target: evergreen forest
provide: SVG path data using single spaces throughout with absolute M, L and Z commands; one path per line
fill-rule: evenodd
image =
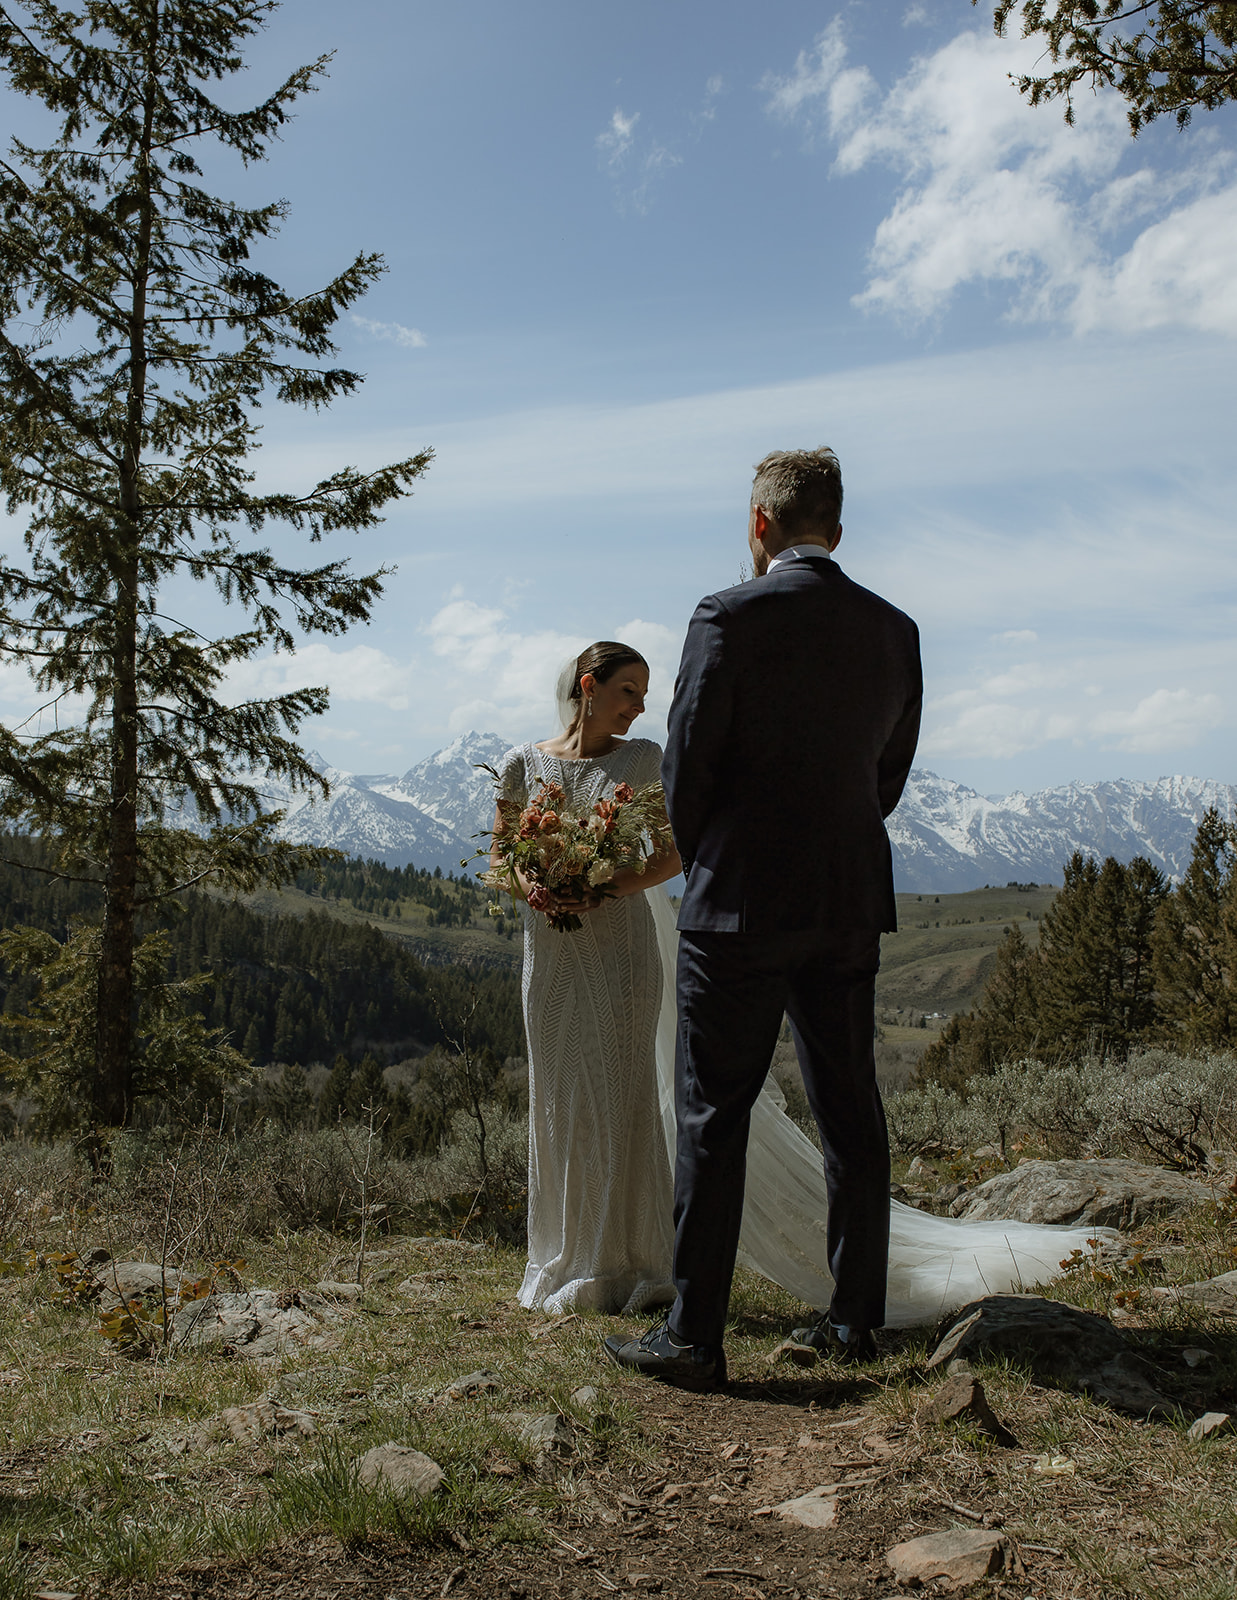
M 402 941 L 337 913 L 339 904 L 382 915 L 410 900 L 426 906 L 443 927 L 466 920 L 484 907 L 483 897 L 470 883 L 440 874 L 353 860 L 326 864 L 321 879 L 303 873 L 297 887 L 321 899 L 322 908 L 303 915 L 263 914 L 233 898 L 192 891 L 156 907 L 141 931 L 166 941 L 166 983 L 186 986 L 184 1002 L 206 1028 L 237 1050 L 248 1065 L 218 1106 L 238 1126 L 269 1116 L 286 1125 L 365 1119 L 372 1107 L 396 1147 L 422 1152 L 435 1148 L 467 1086 L 462 1056 L 479 1076 L 486 1097 L 508 1095 L 502 1063 L 520 1064 L 523 1048 L 518 979 L 513 971 L 427 964 Z M 7 837 L 0 867 L 0 930 L 37 930 L 61 942 L 100 915 L 99 890 L 40 872 L 49 852 L 37 841 Z M 16 1021 L 38 1003 L 40 976 L 0 960 L 0 1008 L 6 1021 L 4 1047 L 20 1062 L 24 1043 Z M 24 1098 L 10 1093 L 3 1124 L 53 1132 L 36 1090 Z M 159 1096 L 143 1106 L 146 1119 L 202 1115 L 212 1096 L 188 1092 L 174 1105 Z

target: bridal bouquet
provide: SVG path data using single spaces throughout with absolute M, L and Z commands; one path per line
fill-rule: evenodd
M 626 867 L 642 873 L 649 857 L 669 847 L 671 840 L 663 790 L 657 782 L 636 790 L 626 783 L 617 784 L 611 798 L 601 798 L 583 813 L 571 808 L 560 785 L 546 780 L 523 808 L 515 799 L 497 798 L 498 822 L 491 836 L 500 862 L 479 876 L 489 888 L 516 896 L 519 891 L 517 872 L 532 884 L 527 897 L 530 908 L 544 913 L 551 928 L 564 933 L 584 926 L 576 914 L 559 915 L 550 910 L 552 893 L 612 895 L 611 881 L 617 871 Z

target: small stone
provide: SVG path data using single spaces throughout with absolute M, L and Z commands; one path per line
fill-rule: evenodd
M 323 1280 L 315 1285 L 315 1292 L 335 1301 L 357 1303 L 362 1299 L 363 1289 L 360 1283 L 343 1281 Z
M 500 1380 L 496 1373 L 488 1369 L 480 1369 L 462 1377 L 455 1379 L 442 1390 L 436 1398 L 441 1401 L 453 1402 L 462 1400 L 484 1392 L 495 1391 L 500 1388 Z
M 805 1368 L 814 1366 L 818 1359 L 818 1353 L 813 1347 L 797 1343 L 789 1338 L 785 1338 L 765 1359 L 767 1364 L 771 1366 L 786 1362 Z
M 309 1413 L 285 1408 L 265 1397 L 248 1405 L 227 1408 L 219 1414 L 218 1423 L 237 1443 L 254 1444 L 264 1437 L 311 1436 L 317 1431 L 316 1419 Z
M 999 1420 L 992 1410 L 980 1382 L 973 1375 L 959 1374 L 947 1379 L 940 1389 L 919 1408 L 916 1420 L 921 1424 L 937 1424 L 965 1419 L 973 1421 L 981 1432 L 1006 1448 L 1019 1448 L 1019 1441 Z
M 515 1413 L 512 1420 L 518 1420 L 518 1432 L 524 1442 L 533 1446 L 542 1455 L 571 1453 L 574 1437 L 571 1425 L 567 1419 L 558 1413 L 534 1416 Z
M 1230 1413 L 1208 1412 L 1191 1423 L 1187 1436 L 1193 1440 L 1199 1440 L 1234 1430 L 1234 1419 Z
M 1209 1362 L 1214 1359 L 1212 1351 L 1197 1347 L 1187 1347 L 1182 1349 L 1181 1356 L 1186 1365 L 1193 1369 Z
M 838 1503 L 835 1485 L 820 1486 L 804 1495 L 779 1503 L 772 1508 L 773 1514 L 785 1521 L 793 1522 L 805 1527 L 820 1529 L 829 1528 L 837 1518 Z
M 973 1370 L 969 1362 L 964 1357 L 954 1357 L 947 1363 L 946 1372 L 949 1377 L 968 1377 L 972 1375 Z
M 357 1460 L 356 1469 L 359 1481 L 366 1486 L 388 1489 L 394 1493 L 423 1499 L 437 1491 L 445 1479 L 444 1471 L 432 1458 L 413 1448 L 391 1441 L 384 1445 L 374 1447 Z
M 936 1169 L 924 1161 L 920 1155 L 916 1155 L 911 1162 L 905 1175 L 908 1181 L 926 1178 L 934 1178 L 938 1175 Z
M 580 1408 L 585 1410 L 590 1409 L 595 1405 L 598 1399 L 598 1390 L 592 1385 L 583 1385 L 573 1391 L 570 1397 L 572 1403 Z
M 1012 1542 L 1004 1534 L 987 1530 L 950 1530 L 901 1543 L 887 1551 L 885 1559 L 900 1581 L 907 1582 L 942 1582 L 949 1587 L 960 1587 L 1001 1573 L 1022 1576 L 1022 1566 Z

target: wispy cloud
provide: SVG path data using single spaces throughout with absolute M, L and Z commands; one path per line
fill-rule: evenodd
M 1011 314 L 1027 320 L 1059 320 L 1076 330 L 1137 331 L 1172 326 L 1237 335 L 1237 184 L 1233 183 L 1233 158 L 1205 132 L 1190 136 L 1175 167 L 1119 170 L 1142 152 L 1130 143 L 1122 102 L 1114 92 L 1080 101 L 1074 128 L 1049 109 L 1029 107 L 1010 84 L 1009 74 L 1031 64 L 1032 45 L 967 31 L 922 59 L 883 94 L 866 68 L 848 65 L 843 25 L 835 20 L 798 59 L 792 73 L 763 79 L 769 113 L 802 126 L 809 139 L 825 128 L 835 145 L 834 176 L 854 175 L 876 164 L 892 168 L 903 184 L 871 243 L 869 280 L 855 304 L 913 321 L 941 314 L 962 287 L 991 281 L 1007 286 Z
M 620 108 L 616 108 L 607 127 L 597 136 L 596 146 L 613 172 L 621 169 L 626 157 L 631 148 L 635 129 L 640 119 L 640 112 L 628 115 Z
M 368 318 L 355 314 L 351 314 L 351 321 L 360 331 L 373 338 L 394 343 L 401 348 L 410 349 L 424 348 L 428 342 L 422 330 L 412 327 L 408 327 L 396 322 L 386 322 Z
M 616 108 L 607 127 L 597 136 L 595 143 L 605 168 L 611 176 L 620 208 L 642 214 L 648 211 L 652 191 L 658 180 L 668 171 L 682 164 L 682 158 L 659 140 L 636 136 L 641 113 L 626 114 L 621 108 Z
M 514 740 L 549 735 L 556 730 L 555 688 L 561 667 L 592 641 L 590 637 L 553 628 L 526 630 L 513 623 L 502 609 L 459 597 L 442 606 L 424 627 L 435 655 L 441 659 L 450 682 L 450 726 L 453 733 L 472 728 L 501 730 Z M 645 716 L 633 731 L 640 736 L 662 739 L 682 636 L 659 623 L 607 614 L 598 606 L 596 637 L 612 637 L 634 646 L 650 663 L 650 689 Z

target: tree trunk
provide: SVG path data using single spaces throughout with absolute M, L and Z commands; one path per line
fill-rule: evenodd
M 129 378 L 117 518 L 111 555 L 114 590 L 114 619 L 112 637 L 112 709 L 111 766 L 105 878 L 106 901 L 98 973 L 95 1073 L 93 1107 L 96 1126 L 126 1126 L 133 1111 L 135 1009 L 134 963 L 136 899 L 138 875 L 138 795 L 139 747 L 138 653 L 140 554 L 143 533 L 141 479 L 147 384 L 147 292 L 153 221 L 150 158 L 157 85 L 160 0 L 152 0 L 149 13 L 143 130 L 135 157 L 135 184 L 140 197 L 129 325 Z

